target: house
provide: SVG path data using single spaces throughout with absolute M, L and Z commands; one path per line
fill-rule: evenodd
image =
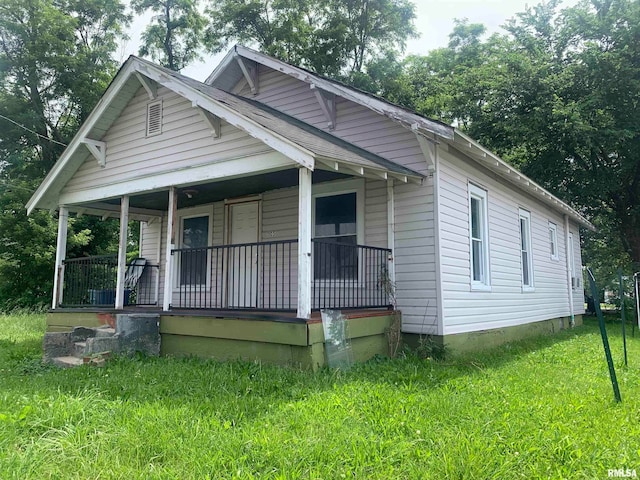
M 59 220 L 54 297 L 48 320 L 49 331 L 63 330 L 79 324 L 98 324 L 114 313 L 145 309 L 159 314 L 163 354 L 254 358 L 317 367 L 324 364 L 322 325 L 317 312 L 321 309 L 342 309 L 348 320 L 356 359 L 386 351 L 385 332 L 395 317 L 389 309 L 400 311 L 402 333 L 408 342 L 427 334 L 459 351 L 581 322 L 583 311 L 579 227 L 594 227 L 576 211 L 454 127 L 421 116 L 378 98 L 244 47 L 235 46 L 204 83 L 132 56 L 126 61 L 96 107 L 28 203 L 28 212 L 38 208 L 57 210 Z M 112 257 L 65 259 L 67 221 L 71 214 L 120 218 L 120 254 Z M 144 272 L 135 285 L 127 285 L 126 245 L 128 221 L 141 221 L 141 255 L 145 260 Z

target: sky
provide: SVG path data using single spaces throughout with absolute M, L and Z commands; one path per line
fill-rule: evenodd
M 415 25 L 420 34 L 420 38 L 409 40 L 405 54 L 424 54 L 433 49 L 446 46 L 448 42 L 448 35 L 452 31 L 455 19 L 467 18 L 471 23 L 481 23 L 485 25 L 489 34 L 500 30 L 500 26 L 517 13 L 525 10 L 527 5 L 535 5 L 539 1 L 513 0 L 413 0 L 416 7 L 416 17 Z M 118 60 L 122 62 L 131 54 L 137 54 L 140 42 L 140 34 L 150 19 L 150 15 L 134 18 L 129 32 L 130 40 L 121 48 Z M 225 55 L 226 51 L 217 55 L 206 55 L 204 61 L 185 68 L 181 73 L 201 81 L 206 78 Z

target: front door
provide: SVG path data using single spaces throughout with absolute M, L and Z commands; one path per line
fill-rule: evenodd
M 242 308 L 253 308 L 257 307 L 258 289 L 258 267 L 257 263 L 258 249 L 256 245 L 245 245 L 259 242 L 259 200 L 250 202 L 238 203 L 229 205 L 229 255 L 228 282 L 227 294 L 229 307 Z

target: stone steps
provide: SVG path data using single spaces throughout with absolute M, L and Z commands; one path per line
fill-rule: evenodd
M 131 355 L 138 351 L 155 356 L 160 354 L 159 315 L 139 314 L 136 315 L 117 315 L 116 329 L 105 326 L 101 327 L 74 327 L 71 332 L 49 332 L 45 333 L 43 345 L 45 360 L 61 367 L 72 367 L 87 364 L 102 366 L 110 356 L 112 352 L 119 354 Z
M 85 364 L 83 360 L 84 359 L 73 356 L 61 356 L 59 357 L 55 357 L 51 360 L 53 364 L 57 365 L 57 366 L 65 368 L 69 368 Z

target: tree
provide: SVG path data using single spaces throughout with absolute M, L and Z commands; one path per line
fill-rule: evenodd
M 207 45 L 213 51 L 221 51 L 231 40 L 254 44 L 262 51 L 283 60 L 312 70 L 318 73 L 342 78 L 348 81 L 366 72 L 367 64 L 392 52 L 398 53 L 403 50 L 407 39 L 416 35 L 413 23 L 415 16 L 415 6 L 408 0 L 224 0 L 211 3 L 207 10 L 211 24 L 207 30 Z
M 174 71 L 179 71 L 191 62 L 200 58 L 199 53 L 202 42 L 202 37 L 206 22 L 204 16 L 198 11 L 198 0 L 132 0 L 131 4 L 135 12 L 139 14 L 149 10 L 158 14 L 153 17 L 152 23 L 148 25 L 142 35 L 142 45 L 139 51 L 141 56 L 150 56 L 153 60 Z
M 454 123 L 596 222 L 608 226 L 613 237 L 608 237 L 608 242 L 620 244 L 636 265 L 640 267 L 640 117 L 636 111 L 640 97 L 640 3 L 632 0 L 592 2 L 584 1 L 573 7 L 560 10 L 557 1 L 539 5 L 519 14 L 506 25 L 507 34 L 482 39 L 482 29 L 460 22 L 453 32 L 449 46 L 423 57 L 410 58 L 405 65 L 405 97 L 400 99 L 411 104 L 424 114 L 433 114 Z
M 56 223 L 47 212 L 37 212 L 26 218 L 25 203 L 45 174 L 53 165 L 81 123 L 88 115 L 115 73 L 116 65 L 110 55 L 117 47 L 119 39 L 124 37 L 123 28 L 129 21 L 124 5 L 115 0 L 3 0 L 0 8 L 0 309 L 36 305 L 49 301 L 56 231 Z M 70 223 L 69 247 L 89 249 L 93 239 L 101 240 L 83 226 L 75 226 L 75 220 Z

